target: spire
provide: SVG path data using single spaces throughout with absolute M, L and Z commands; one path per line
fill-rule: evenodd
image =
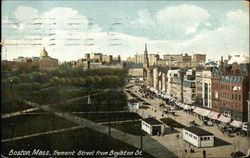
M 44 52 L 45 51 L 45 47 L 43 47 Z
M 144 65 L 143 63 L 144 67 L 144 68 L 148 68 L 149 66 L 149 62 L 147 49 L 147 45 L 145 42 L 145 46 L 144 57 Z

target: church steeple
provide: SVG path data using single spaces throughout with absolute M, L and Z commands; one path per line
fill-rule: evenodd
M 145 42 L 145 46 L 144 57 L 144 65 L 143 63 L 144 68 L 148 68 L 149 66 L 148 52 L 147 49 L 147 45 Z

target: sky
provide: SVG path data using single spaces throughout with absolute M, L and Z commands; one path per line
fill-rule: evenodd
M 214 60 L 219 60 L 221 56 L 236 55 L 249 56 L 249 8 L 247 2 L 243 1 L 186 1 L 182 0 L 176 1 L 145 1 L 141 0 L 133 1 L 62 1 L 57 0 L 51 1 L 42 0 L 34 1 L 13 1 L 10 0 L 6 1 L 2 1 L 2 39 L 5 45 L 3 48 L 3 58 L 10 60 L 19 56 L 30 57 L 39 55 L 44 46 L 51 57 L 59 59 L 61 61 L 70 61 L 84 58 L 84 53 L 96 53 L 100 52 L 104 54 L 121 55 L 122 59 L 132 57 L 136 54 L 143 54 L 145 43 L 147 43 L 148 53 L 157 53 L 161 55 L 167 54 L 186 53 L 190 55 L 197 53 L 207 54 L 207 59 Z

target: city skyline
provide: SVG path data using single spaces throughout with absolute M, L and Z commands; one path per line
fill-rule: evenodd
M 152 2 L 148 1 L 123 1 L 113 2 L 103 1 L 99 2 L 81 1 L 69 1 L 65 2 L 55 1 L 50 2 L 46 1 L 30 2 L 20 1 L 5 1 L 3 4 L 3 13 L 2 17 L 3 21 L 2 38 L 6 44 L 3 53 L 7 53 L 7 59 L 12 59 L 21 56 L 38 56 L 43 47 L 45 46 L 52 58 L 57 58 L 61 61 L 68 61 L 83 58 L 85 53 L 97 53 L 110 54 L 115 56 L 120 55 L 124 61 L 128 56 L 133 57 L 136 53 L 143 54 L 145 41 L 148 45 L 148 49 L 149 53 L 158 53 L 158 55 L 187 53 L 190 55 L 197 53 L 207 54 L 207 59 L 215 60 L 219 60 L 221 56 L 235 55 L 236 54 L 248 56 L 249 52 L 249 14 L 248 16 L 249 9 L 244 1 L 207 2 L 200 2 L 194 1 L 190 2 L 176 1 L 163 2 L 163 1 Z

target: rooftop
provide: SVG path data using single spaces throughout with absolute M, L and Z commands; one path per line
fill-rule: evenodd
M 139 102 L 135 99 L 129 99 L 128 102 L 134 103 L 138 103 Z
M 163 124 L 163 123 L 154 118 L 150 117 L 152 118 L 148 118 L 142 119 L 143 121 L 151 125 L 156 125 Z
M 184 128 L 186 130 L 198 136 L 201 136 L 214 135 L 214 134 L 202 129 L 195 126 L 193 126 Z

